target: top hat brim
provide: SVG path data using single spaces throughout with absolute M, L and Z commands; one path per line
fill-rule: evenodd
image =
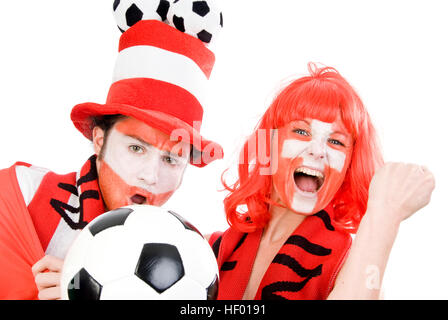
M 218 144 L 202 137 L 199 131 L 187 123 L 169 114 L 158 111 L 138 108 L 130 105 L 120 104 L 101 104 L 88 102 L 76 105 L 72 110 L 71 115 L 71 119 L 75 126 L 87 139 L 92 140 L 92 132 L 94 125 L 94 119 L 100 117 L 107 115 L 122 115 L 132 117 L 143 122 L 151 127 L 157 129 L 171 137 L 174 130 L 181 129 L 187 136 L 182 135 L 182 141 L 188 139 L 193 148 L 193 153 L 189 163 L 198 167 L 203 167 L 215 160 L 223 158 L 223 148 Z

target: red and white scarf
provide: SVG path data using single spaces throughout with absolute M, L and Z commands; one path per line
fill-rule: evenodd
M 61 258 L 64 258 L 72 242 L 84 227 L 97 216 L 105 212 L 105 209 L 98 184 L 98 178 L 96 166 L 96 156 L 92 156 L 88 160 L 82 167 L 79 172 L 74 172 L 64 175 L 59 175 L 53 172 L 48 172 L 43 178 L 34 196 L 28 206 L 28 210 L 45 253 Z
M 256 300 L 278 299 L 299 300 L 321 300 L 327 298 L 332 289 L 337 275 L 344 262 L 351 244 L 351 237 L 348 233 L 333 226 L 331 215 L 331 208 L 327 208 L 314 215 L 308 217 L 300 224 L 283 245 L 269 266 L 261 281 L 255 297 Z M 261 239 L 263 229 L 250 233 L 242 233 L 230 227 L 225 233 L 214 233 L 209 240 L 217 258 L 220 271 L 220 278 L 218 300 L 240 300 L 244 295 Z

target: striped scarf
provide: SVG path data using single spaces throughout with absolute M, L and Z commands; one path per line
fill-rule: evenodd
M 260 283 L 255 299 L 297 300 L 301 299 L 310 300 L 321 300 L 327 298 L 333 287 L 335 279 L 345 259 L 351 244 L 351 236 L 346 232 L 334 227 L 329 213 L 330 207 L 305 219 L 289 237 L 278 252 L 269 266 Z M 238 300 L 242 298 L 246 288 L 261 239 L 263 229 L 250 233 L 242 233 L 230 228 L 225 233 L 214 233 L 210 239 L 211 244 L 217 258 L 220 271 L 220 281 L 218 299 L 227 300 Z
M 96 217 L 105 211 L 98 184 L 98 179 L 96 165 L 96 156 L 92 156 L 88 160 L 82 167 L 79 172 L 73 172 L 62 176 L 52 172 L 47 173 L 43 179 L 36 193 L 28 207 L 29 211 L 42 246 L 46 253 L 56 256 L 60 258 L 64 258 L 67 251 L 73 241 L 82 229 L 91 221 Z

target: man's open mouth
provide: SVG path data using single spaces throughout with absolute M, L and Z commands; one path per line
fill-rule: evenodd
M 296 185 L 298 189 L 304 192 L 311 193 L 315 193 L 319 191 L 323 184 L 325 179 L 324 174 L 320 171 L 313 169 L 305 167 L 300 167 L 295 170 L 294 175 L 294 180 Z
M 134 194 L 130 199 L 134 205 L 135 204 L 141 205 L 146 203 L 147 202 L 147 198 L 145 196 L 138 194 Z

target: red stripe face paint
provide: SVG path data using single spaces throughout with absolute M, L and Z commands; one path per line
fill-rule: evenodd
M 126 118 L 115 125 L 110 131 L 102 158 L 99 162 L 99 184 L 106 207 L 110 210 L 132 204 L 147 204 L 159 206 L 166 202 L 169 198 L 180 185 L 184 171 L 189 161 L 190 145 L 185 142 L 171 141 L 168 135 L 133 118 Z
M 346 172 L 351 160 L 352 148 L 352 138 L 350 134 L 345 128 L 339 117 L 334 123 L 328 123 L 313 119 L 308 119 L 293 121 L 277 131 L 277 136 L 273 143 L 278 143 L 278 153 L 274 156 L 279 168 L 273 174 L 274 191 L 281 202 L 297 213 L 308 215 L 316 213 L 328 205 L 344 181 Z
M 168 200 L 174 192 L 174 191 L 158 194 L 154 194 L 142 188 L 129 185 L 116 173 L 108 165 L 105 161 L 103 161 L 100 168 L 100 175 L 99 184 L 105 204 L 108 210 L 113 210 L 125 206 L 135 204 L 146 204 L 160 206 Z

